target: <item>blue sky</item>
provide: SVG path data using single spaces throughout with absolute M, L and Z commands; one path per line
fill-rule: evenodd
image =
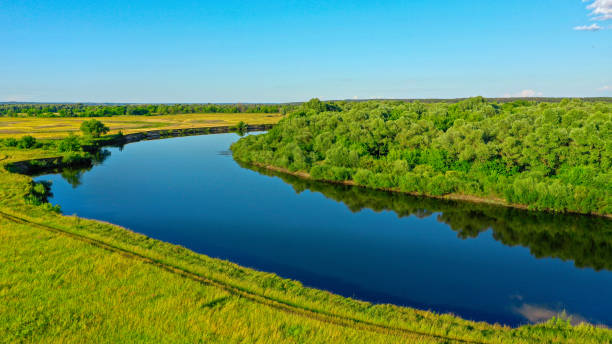
M 371 98 L 445 98 L 481 95 L 490 97 L 524 95 L 561 96 L 612 96 L 612 0 L 525 0 L 503 1 L 484 0 L 428 1 L 197 1 L 96 1 L 0 1 L 0 101 L 203 102 L 275 102 L 300 101 L 315 97 L 326 99 Z

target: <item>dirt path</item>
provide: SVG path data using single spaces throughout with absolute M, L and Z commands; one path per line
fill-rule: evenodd
M 410 338 L 428 337 L 447 342 L 485 344 L 481 342 L 432 334 L 395 327 L 387 326 L 345 316 L 337 315 L 322 311 L 296 305 L 252 292 L 241 287 L 232 285 L 222 281 L 212 279 L 180 267 L 169 264 L 142 254 L 121 248 L 105 242 L 59 228 L 34 222 L 23 218 L 0 211 L 0 216 L 10 221 L 37 227 L 61 235 L 76 239 L 109 251 L 156 266 L 167 271 L 198 282 L 220 288 L 234 295 L 248 299 L 254 302 L 274 308 L 285 312 L 302 316 L 312 319 L 335 325 L 386 334 L 403 336 Z

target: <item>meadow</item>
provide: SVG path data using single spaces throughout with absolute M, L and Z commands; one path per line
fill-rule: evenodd
M 195 113 L 191 114 L 159 115 L 153 116 L 131 115 L 100 117 L 95 117 L 110 128 L 110 133 L 115 134 L 120 131 L 125 134 L 141 132 L 158 129 L 175 129 L 196 128 L 220 126 L 233 126 L 241 122 L 252 124 L 274 124 L 282 118 L 282 114 L 274 113 Z M 0 138 L 17 138 L 28 134 L 39 139 L 55 139 L 67 137 L 71 133 L 78 133 L 81 123 L 89 119 L 85 117 L 34 117 L 21 116 L 17 117 L 0 117 Z
M 0 342 L 126 342 L 299 343 L 327 343 L 331 342 L 370 343 L 612 343 L 612 333 L 609 329 L 588 324 L 571 325 L 570 319 L 555 318 L 543 323 L 515 328 L 465 320 L 449 314 L 442 314 L 391 305 L 376 305 L 305 287 L 300 283 L 193 252 L 182 247 L 156 240 L 109 223 L 59 214 L 44 203 L 36 205 L 27 200 L 38 189 L 29 176 L 9 172 L 6 166 L 20 161 L 70 155 L 48 144 L 47 149 L 6 147 L 0 148 L 0 304 Z M 248 124 L 259 124 L 250 117 Z

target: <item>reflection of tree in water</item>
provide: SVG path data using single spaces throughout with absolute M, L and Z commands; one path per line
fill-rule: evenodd
M 342 202 L 354 213 L 366 208 L 379 212 L 386 210 L 395 212 L 399 217 L 414 215 L 422 219 L 437 213 L 438 221 L 445 223 L 458 233 L 458 237 L 464 239 L 477 237 L 481 233 L 491 228 L 495 239 L 508 246 L 522 245 L 529 248 L 532 254 L 538 258 L 550 257 L 573 261 L 577 267 L 588 267 L 597 270 L 612 270 L 612 220 L 606 218 L 581 215 L 534 212 L 512 208 L 466 202 L 462 202 L 420 197 L 350 186 L 309 181 L 289 175 L 269 171 L 251 166 L 243 165 L 243 167 L 253 169 L 264 174 L 279 177 L 291 185 L 297 193 L 307 190 L 322 193 L 325 197 Z
M 75 188 L 81 185 L 81 180 L 82 176 L 85 171 L 90 169 L 91 168 L 85 169 L 74 169 L 68 168 L 62 170 L 60 176 L 65 180 L 74 188 Z
M 84 173 L 91 170 L 95 166 L 103 163 L 111 154 L 110 150 L 103 149 L 91 154 L 91 163 L 87 166 L 80 167 L 76 168 L 74 167 L 70 167 L 62 169 L 60 173 L 61 177 L 67 181 L 73 188 L 75 188 L 81 185 L 81 180 Z

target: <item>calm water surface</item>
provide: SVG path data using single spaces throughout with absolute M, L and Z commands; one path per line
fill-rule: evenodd
M 391 303 L 444 312 L 452 312 L 466 318 L 513 325 L 541 321 L 563 311 L 577 319 L 612 326 L 612 221 L 590 217 L 529 213 L 512 209 L 412 197 L 343 186 L 309 182 L 286 176 L 276 176 L 239 166 L 231 157 L 228 146 L 239 138 L 236 134 L 218 134 L 133 143 L 122 148 L 110 148 L 107 159 L 89 171 L 67 171 L 35 178 L 53 182 L 51 203 L 60 204 L 64 213 L 109 221 L 161 240 L 182 245 L 198 252 L 301 281 L 306 285 L 373 302 Z

